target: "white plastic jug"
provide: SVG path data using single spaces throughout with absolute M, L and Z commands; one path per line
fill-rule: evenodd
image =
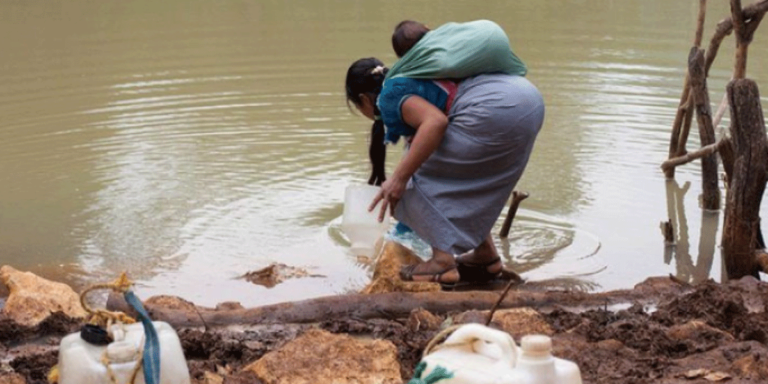
M 344 209 L 342 219 L 342 229 L 351 242 L 351 251 L 357 255 L 372 257 L 377 242 L 384 234 L 389 226 L 389 214 L 385 215 L 384 221 L 380 223 L 378 220 L 381 205 L 378 205 L 376 209 L 372 212 L 368 211 L 369 206 L 379 191 L 379 187 L 367 185 L 349 185 L 345 191 L 345 196 Z
M 552 341 L 548 336 L 542 335 L 527 335 L 522 338 L 521 343 L 521 352 L 518 357 L 514 373 L 510 376 L 506 378 L 510 383 L 523 384 L 582 384 L 579 367 L 573 362 L 553 357 L 551 353 L 552 349 Z
M 114 384 L 101 358 L 106 357 L 110 363 L 109 367 L 118 384 L 130 383 L 131 376 L 140 356 L 143 351 L 144 329 L 141 323 L 126 325 L 113 325 L 112 330 L 114 341 L 105 346 L 93 345 L 83 340 L 78 333 L 71 334 L 63 338 L 60 344 L 59 357 L 59 384 Z M 190 378 L 188 369 L 178 336 L 171 326 L 164 322 L 153 322 L 159 338 L 160 350 L 160 384 L 190 384 Z M 145 384 L 143 370 L 140 370 L 133 384 Z
M 439 381 L 446 384 L 581 384 L 580 370 L 575 363 L 561 359 L 555 358 L 551 355 L 551 338 L 541 335 L 533 335 L 525 336 L 522 341 L 523 349 L 519 348 L 508 333 L 477 324 L 468 324 L 459 328 L 435 351 L 427 354 L 422 360 L 427 366 L 421 378 L 425 377 L 439 365 L 454 374 L 452 378 Z

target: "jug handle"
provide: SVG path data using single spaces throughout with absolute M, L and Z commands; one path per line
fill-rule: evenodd
M 498 363 L 504 367 L 514 368 L 516 364 L 517 352 L 517 347 L 513 339 L 507 333 L 493 329 L 487 327 L 479 324 L 466 324 L 458 329 L 446 339 L 444 344 L 458 344 L 471 343 L 475 341 L 480 340 L 496 345 L 500 348 L 502 355 Z

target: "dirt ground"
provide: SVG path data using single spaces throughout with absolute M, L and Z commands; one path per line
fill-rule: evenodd
M 689 293 L 660 299 L 653 306 L 637 304 L 621 311 L 610 311 L 605 308 L 580 309 L 549 308 L 540 312 L 555 332 L 553 336 L 554 352 L 556 356 L 575 361 L 581 368 L 584 383 L 765 383 L 768 378 L 768 285 L 749 278 L 723 285 L 709 281 L 692 288 Z M 214 372 L 224 377 L 224 383 L 259 383 L 252 374 L 240 372 L 240 368 L 293 339 L 310 327 L 318 327 L 333 333 L 341 333 L 389 340 L 396 346 L 404 382 L 410 377 L 427 343 L 442 327 L 460 317 L 456 313 L 440 315 L 433 323 L 415 326 L 413 317 L 400 319 L 347 319 L 308 324 L 253 325 L 213 329 L 178 329 L 193 378 L 201 383 L 207 372 Z M 28 383 L 44 383 L 49 370 L 56 362 L 57 345 L 61 336 L 78 328 L 78 323 L 62 316 L 54 316 L 34 329 L 26 329 L 0 317 L 0 376 L 11 369 L 25 377 Z

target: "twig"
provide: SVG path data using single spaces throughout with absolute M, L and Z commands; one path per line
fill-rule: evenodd
M 518 281 L 515 280 L 511 280 L 507 285 L 504 290 L 499 297 L 497 302 L 493 306 L 490 311 L 485 325 L 488 326 L 491 322 L 496 311 L 505 298 L 508 293 L 513 285 Z

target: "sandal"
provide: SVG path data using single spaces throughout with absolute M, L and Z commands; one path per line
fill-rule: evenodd
M 414 264 L 402 267 L 400 271 L 400 277 L 403 281 L 418 282 L 433 282 L 438 283 L 444 288 L 450 289 L 455 287 L 457 282 L 444 282 L 439 279 L 445 274 L 457 268 L 457 266 L 452 266 L 445 269 L 439 272 L 435 273 L 414 273 L 414 271 L 419 264 Z M 431 279 L 427 280 L 414 280 L 413 277 L 415 276 L 431 276 Z
M 504 269 L 503 264 L 499 271 L 495 273 L 488 272 L 488 267 L 500 262 L 501 258 L 495 258 L 494 260 L 483 263 L 459 262 L 457 259 L 457 266 L 456 266 L 462 281 L 471 282 L 486 282 L 494 280 L 501 276 Z

